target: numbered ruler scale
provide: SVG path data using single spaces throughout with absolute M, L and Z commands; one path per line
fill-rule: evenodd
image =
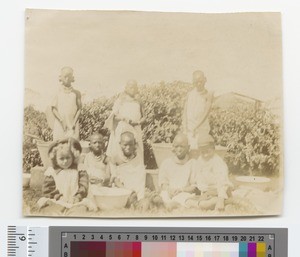
M 287 257 L 287 229 L 281 228 L 190 228 L 120 227 L 34 227 L 18 227 L 10 226 L 7 233 L 8 251 L 8 256 L 25 257 L 118 257 L 222 257 Z
M 48 231 L 48 227 L 37 227 L 15 226 L 8 226 L 7 233 L 7 256 L 26 257 L 48 257 L 48 246 L 49 242 L 48 237 L 49 233 Z

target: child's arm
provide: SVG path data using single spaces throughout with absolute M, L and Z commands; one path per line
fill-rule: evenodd
M 87 197 L 89 182 L 89 180 L 87 172 L 83 170 L 79 171 L 78 170 L 79 175 L 78 186 L 78 190 L 74 197 L 76 199 L 74 203 L 79 202 L 84 198 Z
M 67 129 L 67 125 L 64 119 L 62 119 L 56 107 L 54 105 L 53 107 L 52 105 L 51 110 L 55 118 L 58 120 L 62 127 L 65 132 Z
M 56 189 L 56 185 L 53 177 L 51 176 L 45 176 L 42 188 L 42 192 L 44 197 L 52 199 L 58 200 L 61 196 L 60 192 Z
M 193 193 L 195 192 L 196 188 L 196 186 L 194 185 L 189 185 L 187 186 L 183 188 L 182 187 L 182 192 Z
M 105 157 L 104 162 L 105 166 L 106 164 L 105 171 L 105 176 L 104 180 L 103 185 L 108 186 L 112 186 L 110 185 L 111 173 L 111 169 L 109 163 L 107 159 L 109 158 L 107 157 Z
M 195 127 L 194 131 L 195 133 L 195 131 L 198 127 L 202 125 L 202 124 L 207 118 L 211 109 L 214 98 L 213 93 L 210 93 L 209 91 L 207 98 L 207 102 L 204 109 L 203 114 L 198 120 L 197 122 L 197 126 Z
M 65 132 L 67 129 L 67 125 L 64 119 L 63 120 L 59 113 L 57 108 L 58 102 L 58 96 L 56 95 L 51 105 L 51 112 L 52 112 L 54 117 L 58 120 L 62 127 Z
M 79 91 L 75 90 L 74 91 L 76 95 L 76 99 L 77 111 L 74 117 L 74 121 L 72 127 L 72 129 L 75 129 L 76 123 L 78 122 L 81 112 L 82 106 L 81 97 L 81 93 Z

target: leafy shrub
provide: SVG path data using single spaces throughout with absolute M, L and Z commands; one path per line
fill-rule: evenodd
M 275 118 L 271 113 L 261 108 L 258 110 L 254 104 L 244 103 L 238 103 L 226 108 L 221 108 L 214 106 L 210 114 L 209 118 L 211 126 L 211 133 L 218 145 L 226 146 L 228 150 L 226 159 L 231 171 L 239 173 L 246 173 L 250 170 L 254 170 L 259 174 L 269 175 L 278 173 L 280 152 L 279 141 L 279 126 L 274 122 Z M 170 83 L 162 83 L 151 85 L 144 85 L 140 87 L 140 96 L 146 120 L 143 126 L 143 134 L 145 163 L 147 168 L 157 168 L 151 147 L 151 143 L 172 142 L 177 132 L 181 130 L 182 115 L 184 103 L 187 93 L 191 88 L 190 84 L 177 81 Z M 25 172 L 35 165 L 42 165 L 34 143 L 26 134 L 33 134 L 45 141 L 52 140 L 52 132 L 47 124 L 45 114 L 34 109 L 30 106 L 25 108 L 24 116 L 24 143 L 23 164 Z M 91 133 L 97 131 L 103 133 L 106 138 L 109 139 L 109 131 L 103 128 L 104 123 L 111 111 L 114 102 L 117 96 L 109 98 L 102 97 L 84 105 L 80 119 L 80 138 L 87 141 Z
M 36 140 L 39 139 L 45 141 L 52 141 L 52 132 L 47 123 L 46 117 L 45 113 L 35 110 L 33 106 L 27 106 L 24 110 L 24 126 L 23 149 L 23 172 L 29 172 L 31 168 L 37 165 L 42 165 L 41 159 L 36 146 Z
M 230 169 L 232 172 L 248 174 L 251 173 L 255 173 L 252 175 L 273 175 L 279 173 L 280 149 L 279 137 L 280 129 L 278 124 L 274 123 L 275 117 L 268 110 L 262 109 L 256 109 L 254 105 L 244 105 L 244 108 L 233 106 L 228 109 L 222 110 L 218 108 L 214 108 L 210 115 L 211 132 L 217 144 L 227 147 L 228 151 L 225 157 Z

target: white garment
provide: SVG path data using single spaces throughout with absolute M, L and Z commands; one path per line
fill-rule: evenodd
M 192 170 L 193 164 L 195 160 L 192 159 L 187 161 L 185 164 L 181 164 L 177 162 L 176 161 L 175 156 L 169 158 L 164 161 L 163 162 L 159 170 L 159 186 L 162 186 L 164 184 L 168 184 L 169 188 L 174 189 L 181 189 L 187 186 L 191 185 L 192 174 Z
M 176 189 L 180 190 L 187 186 L 191 185 L 192 181 L 192 171 L 194 160 L 193 159 L 189 160 L 183 164 L 174 156 L 164 160 L 159 170 L 159 184 L 160 188 L 163 184 L 167 184 L 170 189 L 176 190 Z M 171 198 L 170 197 L 168 191 L 163 190 L 160 195 L 165 203 L 176 202 L 184 206 L 187 199 L 192 198 L 193 194 L 185 192 L 180 193 Z
M 140 125 L 134 126 L 134 127 L 122 120 L 118 122 L 118 123 L 115 129 L 111 131 L 107 151 L 107 156 L 115 158 L 122 155 L 122 151 L 120 145 L 119 146 L 120 141 L 120 137 L 123 132 L 132 132 L 136 140 L 138 147 L 139 154 L 143 157 L 143 147 L 142 130 Z M 142 117 L 141 110 L 141 106 L 139 102 L 133 98 L 126 95 L 121 95 L 116 101 L 113 107 L 112 113 L 109 119 L 110 119 L 116 116 L 121 119 L 128 120 L 138 123 Z
M 191 92 L 188 93 L 186 107 L 186 131 L 191 149 L 197 149 L 197 146 L 198 136 L 203 133 L 208 134 L 210 130 L 210 127 L 208 118 L 205 119 L 203 123 L 199 126 L 198 122 L 200 118 L 204 115 L 204 111 L 206 107 L 208 99 L 207 100 L 208 94 L 209 93 L 203 93 L 199 92 L 195 87 Z
M 144 196 L 145 190 L 146 174 L 145 169 L 140 157 L 138 156 L 137 156 L 133 159 L 128 161 L 117 166 L 116 167 L 116 178 L 120 179 L 121 183 L 125 184 L 124 185 L 124 188 L 132 190 L 136 192 L 137 194 L 138 200 L 142 199 Z
M 97 159 L 97 157 L 91 152 L 90 152 L 86 154 L 84 161 L 84 168 L 87 172 L 90 178 L 91 177 L 95 177 L 99 179 L 105 180 L 108 176 L 109 177 L 107 165 L 103 163 L 103 160 L 104 156 L 101 157 L 103 158 Z
M 54 120 L 53 131 L 53 140 L 61 139 L 67 137 L 72 137 L 76 139 L 79 139 L 79 123 L 77 122 L 75 126 L 75 129 L 72 129 L 73 124 L 75 116 L 78 110 L 77 101 L 77 96 L 73 88 L 68 89 L 70 90 L 65 89 L 61 88 L 63 89 L 60 89 L 53 102 L 51 106 L 55 107 L 57 110 L 60 116 L 65 122 L 67 124 L 68 130 L 64 131 L 60 122 L 56 119 Z
M 227 189 L 233 184 L 229 181 L 228 174 L 228 168 L 226 164 L 221 157 L 215 154 L 209 161 L 204 160 L 201 156 L 195 161 L 193 169 L 193 173 L 198 189 L 202 192 L 207 192 L 216 190 L 219 197 L 226 199 L 228 198 L 227 193 Z
M 45 172 L 45 176 L 52 176 L 55 182 L 56 188 L 62 196 L 59 200 L 67 203 L 71 203 L 73 202 L 73 198 L 77 192 L 78 190 L 78 185 L 79 175 L 77 170 L 75 169 L 64 169 L 58 172 L 57 172 L 51 167 L 49 167 Z

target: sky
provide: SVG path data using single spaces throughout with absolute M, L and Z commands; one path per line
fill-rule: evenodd
M 193 70 L 202 70 L 207 78 L 207 88 L 217 95 L 232 91 L 244 94 L 262 100 L 268 100 L 282 95 L 282 60 L 280 15 L 276 13 L 220 14 L 195 14 L 173 13 L 86 11 L 62 11 L 28 10 L 26 14 L 25 57 L 25 87 L 38 93 L 40 101 L 46 106 L 60 86 L 58 78 L 62 66 L 71 66 L 74 70 L 75 80 L 74 87 L 86 94 L 90 98 L 103 96 L 110 96 L 122 91 L 127 80 L 136 79 L 139 84 L 148 84 L 157 83 L 161 81 L 170 82 L 177 80 L 191 83 Z

